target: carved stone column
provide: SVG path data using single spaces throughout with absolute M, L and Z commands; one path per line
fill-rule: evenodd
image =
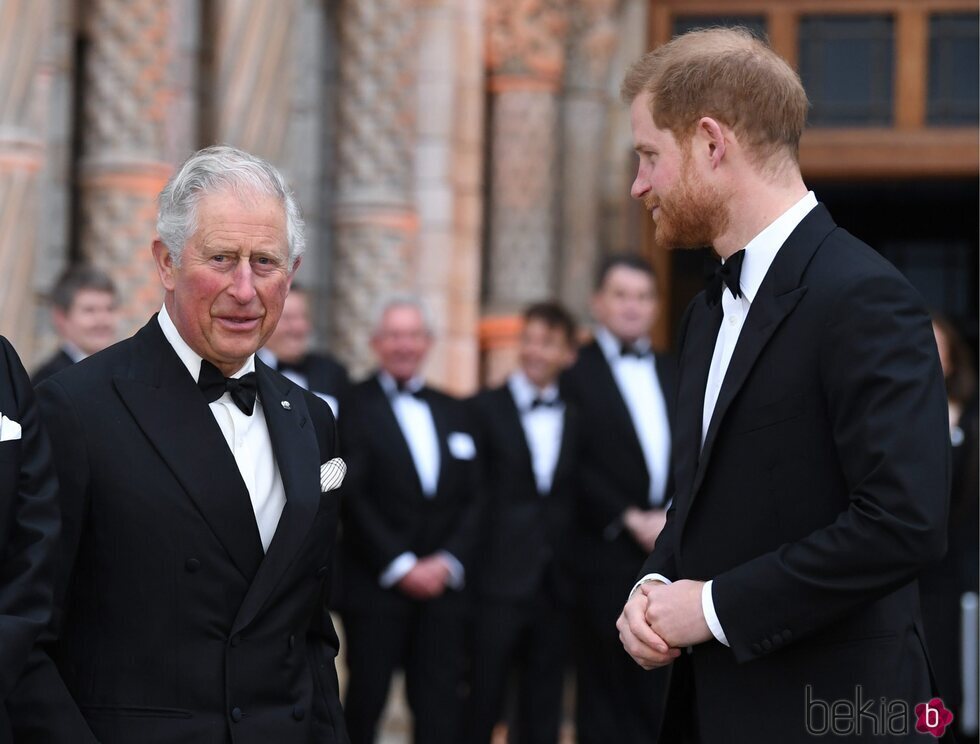
M 336 106 L 338 115 L 331 304 L 331 347 L 348 364 L 354 377 L 363 374 L 374 364 L 368 343 L 376 303 L 386 294 L 415 288 L 415 257 L 418 219 L 414 205 L 414 150 L 416 139 L 417 73 L 417 23 L 415 5 L 411 0 L 340 0 L 338 11 L 340 81 Z
M 569 309 L 582 319 L 586 318 L 599 253 L 601 187 L 605 153 L 604 146 L 610 101 L 609 90 L 609 62 L 617 47 L 618 31 L 614 18 L 618 10 L 619 0 L 574 0 L 562 109 L 561 208 L 559 296 Z
M 35 298 L 33 290 L 34 259 L 38 251 L 38 229 L 41 217 L 39 175 L 44 163 L 44 123 L 46 108 L 47 78 L 43 67 L 42 52 L 51 29 L 50 0 L 0 0 L 0 268 L 0 332 L 9 337 L 28 366 L 33 356 Z
M 172 20 L 171 4 L 157 0 L 89 0 L 83 17 L 86 48 L 83 60 L 82 153 L 80 168 L 81 233 L 80 242 L 82 256 L 109 272 L 117 283 L 122 299 L 121 333 L 125 336 L 139 328 L 162 303 L 162 292 L 152 261 L 150 246 L 155 233 L 156 197 L 173 169 L 168 154 L 168 107 L 171 97 L 169 70 Z
M 565 61 L 564 45 L 567 28 L 567 0 L 489 0 L 487 20 L 490 105 L 490 188 L 485 313 L 494 317 L 513 315 L 529 302 L 550 297 L 556 291 L 558 222 L 557 218 L 559 113 L 558 95 Z M 496 381 L 513 363 L 513 354 L 499 342 L 484 358 L 485 379 Z

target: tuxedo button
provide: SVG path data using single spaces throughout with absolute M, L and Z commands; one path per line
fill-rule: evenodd
M 237 723 L 241 721 L 243 717 L 243 713 L 240 708 L 236 707 L 231 710 L 230 714 L 231 720 Z
M 761 654 L 762 652 L 762 647 L 757 643 L 753 643 L 751 646 L 751 650 L 756 654 Z
M 185 563 L 185 568 L 188 572 L 193 573 L 197 572 L 200 568 L 201 565 L 199 560 L 195 558 L 188 558 Z
M 288 646 L 291 650 L 295 647 L 295 635 L 291 634 L 288 639 Z
M 230 642 L 230 646 L 236 647 L 240 644 L 241 640 L 240 635 L 236 634 L 231 637 Z
M 305 709 L 300 705 L 295 705 L 292 711 L 292 715 L 296 721 L 300 721 L 304 719 L 305 715 Z
M 788 643 L 792 638 L 792 632 L 789 630 L 785 630 L 780 634 L 783 641 Z
M 317 578 L 323 578 L 327 574 L 329 570 L 329 566 L 323 566 L 318 569 L 317 574 L 316 573 Z
M 767 652 L 771 651 L 773 647 L 772 642 L 768 639 L 764 639 L 761 644 L 763 650 Z
M 773 647 L 778 649 L 783 645 L 784 641 L 783 637 L 779 634 L 777 634 L 772 637 L 771 642 Z

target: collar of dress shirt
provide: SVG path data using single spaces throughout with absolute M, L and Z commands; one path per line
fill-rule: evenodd
M 559 398 L 558 384 L 552 384 L 542 390 L 534 385 L 522 370 L 517 370 L 508 377 L 508 385 L 519 411 L 523 413 L 529 410 L 534 400 L 539 397 L 543 400 L 550 402 Z
M 77 363 L 90 356 L 84 352 L 76 345 L 70 341 L 64 340 L 61 347 L 63 351 L 74 363 Z
M 600 325 L 595 328 L 595 338 L 603 353 L 609 363 L 622 358 L 621 350 L 623 342 L 604 326 Z M 646 354 L 651 348 L 650 339 L 643 335 L 632 344 L 641 352 Z
M 390 399 L 398 394 L 398 385 L 394 378 L 385 370 L 380 370 L 378 374 L 378 378 L 382 388 Z M 411 378 L 406 382 L 404 387 L 413 394 L 419 392 L 425 385 L 423 376 L 417 375 Z
M 184 341 L 169 315 L 164 304 L 158 315 L 158 322 L 167 340 L 171 345 L 185 366 L 195 382 L 199 379 L 202 358 Z M 238 378 L 245 374 L 255 370 L 254 354 L 249 356 L 244 365 L 230 377 Z
M 745 253 L 740 276 L 740 287 L 743 295 L 751 305 L 779 249 L 799 224 L 817 204 L 816 196 L 809 190 L 807 194 L 766 227 L 745 246 Z

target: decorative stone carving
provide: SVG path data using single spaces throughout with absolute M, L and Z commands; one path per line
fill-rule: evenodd
M 374 307 L 381 297 L 393 292 L 410 290 L 414 285 L 414 261 L 417 218 L 413 204 L 415 123 L 417 89 L 416 10 L 411 0 L 341 0 L 338 10 L 340 49 L 339 57 L 338 128 L 331 304 L 331 346 L 357 377 L 374 364 L 368 345 Z
M 490 162 L 489 253 L 487 264 L 487 309 L 492 313 L 517 313 L 523 304 L 550 296 L 555 291 L 557 264 L 557 177 L 558 91 L 564 64 L 564 43 L 568 25 L 568 0 L 493 0 L 488 7 L 488 61 L 491 72 L 489 85 L 492 96 L 490 106 L 491 147 Z
M 0 0 L 0 267 L 0 332 L 9 337 L 27 363 L 32 358 L 34 313 L 33 275 L 40 216 L 39 174 L 44 164 L 43 126 L 47 88 L 42 69 L 42 51 L 50 31 L 50 2 L 46 0 Z
M 118 282 L 122 300 L 121 335 L 128 335 L 146 322 L 147 317 L 159 308 L 162 294 L 149 252 L 155 233 L 156 198 L 173 168 L 166 160 L 168 104 L 170 97 L 168 66 L 170 62 L 171 4 L 157 0 L 90 0 L 84 16 L 87 45 L 83 62 L 84 78 L 81 185 L 81 251 L 84 257 L 103 268 Z
M 564 42 L 568 24 L 567 11 L 569 0 L 489 0 L 487 10 L 488 56 L 487 63 L 492 75 L 523 76 L 533 78 L 557 86 L 561 79 L 565 58 Z

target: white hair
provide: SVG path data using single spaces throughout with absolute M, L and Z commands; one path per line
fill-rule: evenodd
M 372 324 L 373 334 L 377 334 L 380 330 L 386 313 L 393 308 L 406 307 L 415 308 L 421 316 L 425 330 L 429 336 L 434 336 L 434 329 L 431 316 L 423 300 L 417 295 L 404 293 L 385 296 L 375 305 Z
M 304 222 L 294 196 L 281 173 L 268 162 L 239 149 L 224 145 L 216 145 L 196 151 L 180 166 L 159 195 L 158 202 L 157 232 L 173 258 L 175 265 L 179 265 L 184 247 L 197 229 L 197 208 L 203 196 L 230 189 L 240 196 L 264 195 L 275 198 L 283 205 L 285 212 L 290 267 L 294 267 L 305 249 Z

